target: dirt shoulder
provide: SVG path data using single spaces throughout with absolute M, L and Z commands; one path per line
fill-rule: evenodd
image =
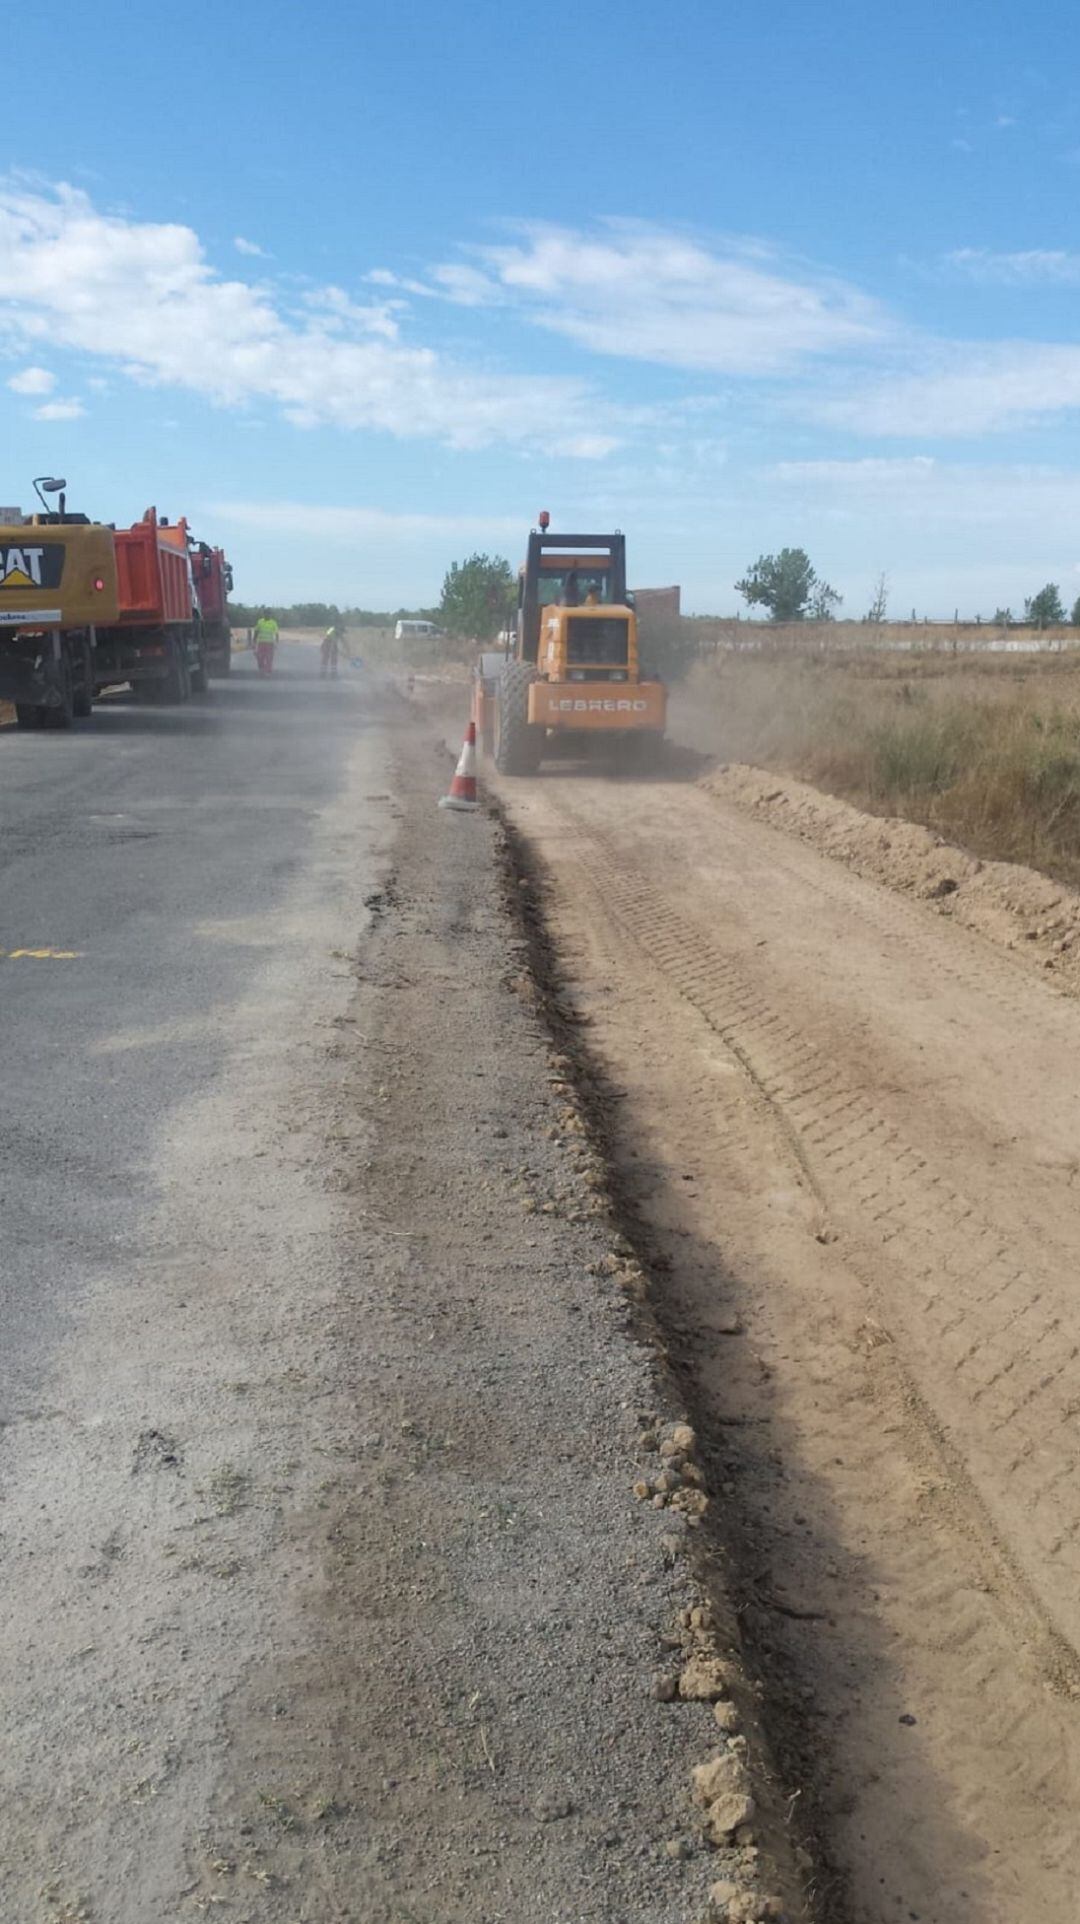
M 329 1125 L 331 1179 L 340 1187 L 346 1250 L 342 1288 L 326 1309 L 322 1438 L 326 1477 L 316 1510 L 293 1518 L 279 1561 L 303 1631 L 250 1674 L 228 1710 L 229 1762 L 197 1888 L 207 1900 L 222 1889 L 214 1863 L 255 1858 L 266 1881 L 250 1916 L 293 1921 L 300 1891 L 312 1918 L 505 1924 L 686 1924 L 698 1918 L 780 1916 L 784 1878 L 760 1846 L 750 1805 L 730 1804 L 731 1826 L 710 1844 L 691 1772 L 711 1760 L 728 1789 L 747 1787 L 730 1655 L 687 1701 L 677 1687 L 691 1660 L 714 1659 L 718 1639 L 692 1580 L 691 1561 L 700 1506 L 691 1478 L 654 1503 L 632 1493 L 636 1478 L 659 1479 L 679 1412 L 657 1379 L 653 1351 L 629 1332 L 635 1266 L 608 1219 L 605 1173 L 588 1141 L 568 1069 L 544 1021 L 501 838 L 490 817 L 439 815 L 433 803 L 448 774 L 442 752 L 403 726 L 396 745 L 397 839 L 333 1048 L 338 1086 Z M 722 1876 L 731 1884 L 723 1909 L 709 1910 L 708 1889 Z
M 498 790 L 539 867 L 563 991 L 606 1089 L 608 1138 L 671 1367 L 698 1432 L 714 1502 L 707 1526 L 749 1649 L 782 1773 L 820 1842 L 816 1889 L 829 1924 L 918 1916 L 930 1924 L 1012 1924 L 1023 1915 L 1072 1924 L 1078 1897 L 1071 1819 L 1080 1754 L 1075 1413 L 1080 1395 L 1074 1179 L 1080 1147 L 1075 1091 L 1077 1008 L 983 939 L 868 879 L 677 771 L 637 784 L 554 763 L 536 782 L 501 783 Z

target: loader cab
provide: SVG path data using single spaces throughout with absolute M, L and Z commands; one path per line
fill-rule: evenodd
M 550 682 L 601 681 L 625 682 L 637 673 L 636 625 L 632 611 L 625 606 L 609 606 L 597 601 L 586 606 L 555 604 L 542 613 L 537 667 L 540 675 Z
M 526 560 L 519 573 L 516 657 L 545 671 L 542 662 L 544 632 L 552 614 L 558 611 L 603 619 L 603 610 L 627 609 L 625 539 L 621 533 L 605 535 L 556 535 L 545 524 L 530 533 Z M 580 631 L 580 647 L 599 641 L 599 637 Z M 613 629 L 603 643 L 608 652 L 618 644 Z M 569 646 L 569 634 L 562 630 L 564 642 Z

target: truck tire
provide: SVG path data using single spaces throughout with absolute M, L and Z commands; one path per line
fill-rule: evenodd
M 65 730 L 72 726 L 75 714 L 73 677 L 70 659 L 65 651 L 60 660 L 58 678 L 59 701 L 42 709 L 42 726 L 53 730 Z
M 546 731 L 528 723 L 528 692 L 536 673 L 529 663 L 508 661 L 498 679 L 495 702 L 494 759 L 498 772 L 508 775 L 531 775 L 539 771 Z
M 16 726 L 21 729 L 37 729 L 43 725 L 44 709 L 37 704 L 15 703 Z
M 168 661 L 165 677 L 160 685 L 161 697 L 165 702 L 179 704 L 186 700 L 190 692 L 190 679 L 186 657 L 186 644 L 181 642 L 174 636 L 170 636 L 167 643 Z
M 209 690 L 209 680 L 206 655 L 204 645 L 199 644 L 196 666 L 190 669 L 190 684 L 191 692 L 195 694 L 206 694 Z
M 92 652 L 89 642 L 84 641 L 79 648 L 78 655 L 79 674 L 73 697 L 73 712 L 76 718 L 88 718 L 92 713 L 94 690 Z

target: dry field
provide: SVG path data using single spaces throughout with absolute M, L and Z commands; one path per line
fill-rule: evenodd
M 726 655 L 698 666 L 675 700 L 675 732 L 695 748 L 807 780 L 874 813 L 901 816 L 959 841 L 981 857 L 1026 863 L 1071 884 L 1080 881 L 1080 659 L 1074 654 L 1027 656 L 900 656 L 869 653 L 858 655 Z

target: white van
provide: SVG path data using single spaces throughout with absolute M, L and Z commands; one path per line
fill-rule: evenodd
M 443 631 L 430 621 L 422 620 L 397 620 L 393 638 L 398 642 L 408 639 L 425 637 L 436 638 L 442 635 Z

